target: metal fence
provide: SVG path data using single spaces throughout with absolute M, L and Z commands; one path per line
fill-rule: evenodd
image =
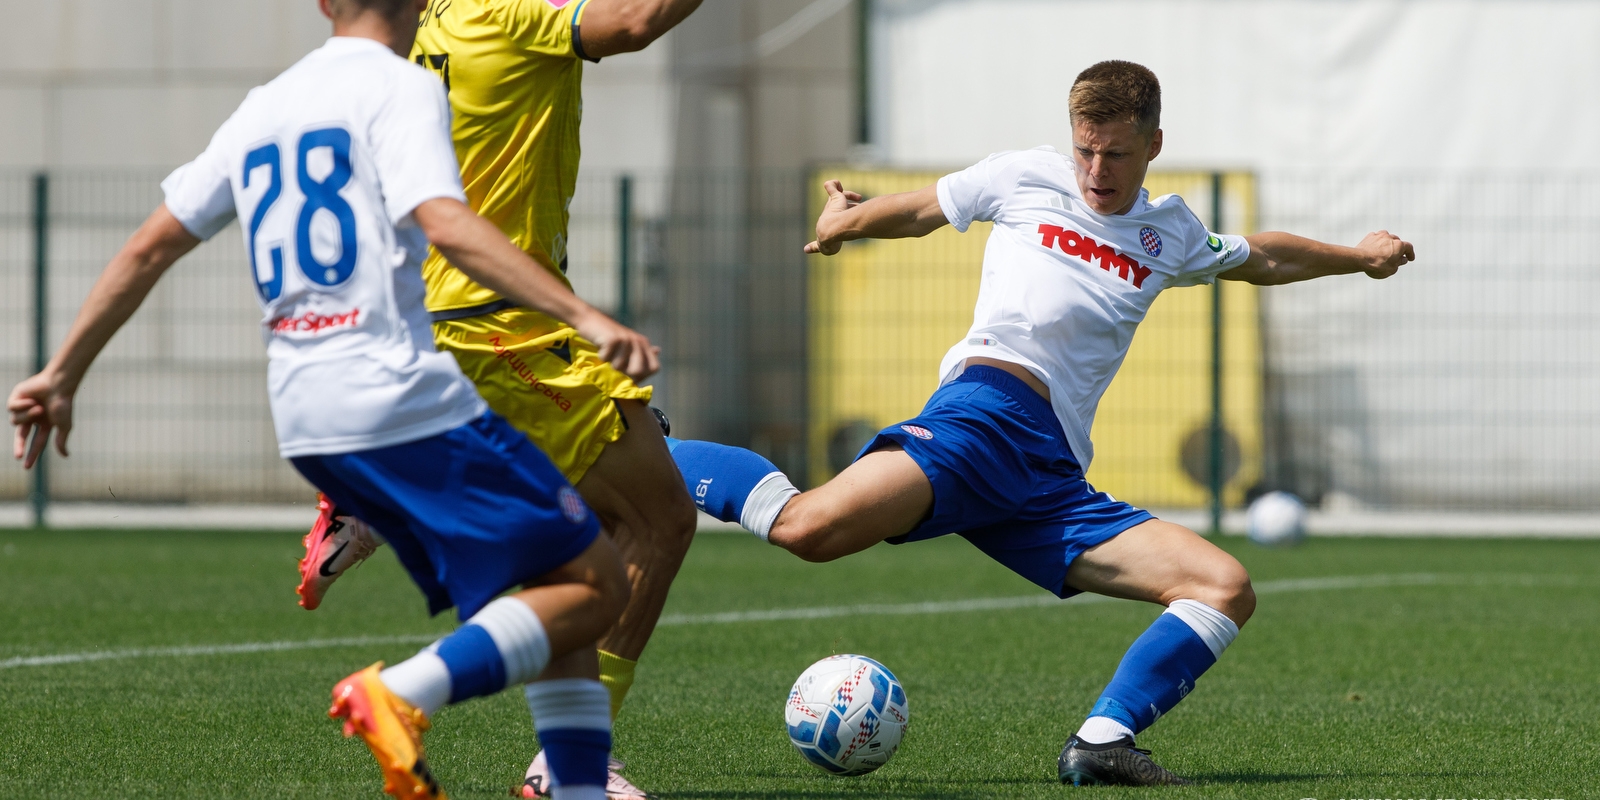
M 1600 176 L 1473 177 L 1430 175 L 1381 177 L 1282 174 L 1260 176 L 1250 207 L 1225 216 L 1231 228 L 1281 229 L 1348 244 L 1380 224 L 1416 242 L 1420 261 L 1389 282 L 1351 276 L 1238 296 L 1253 336 L 1223 361 L 1230 371 L 1229 425 L 1248 464 L 1226 497 L 1237 506 L 1252 488 L 1285 487 L 1329 508 L 1600 511 L 1600 234 Z M 905 376 L 907 397 L 926 395 L 936 378 L 924 352 L 944 349 L 945 330 L 918 315 L 976 287 L 982 235 L 896 262 L 907 276 L 877 333 L 840 357 L 822 328 L 841 331 L 819 279 L 844 261 L 812 262 L 799 251 L 810 235 L 815 201 L 812 175 L 784 172 L 629 175 L 585 173 L 571 207 L 570 276 L 579 294 L 639 327 L 665 348 L 665 367 L 653 384 L 679 435 L 751 446 L 811 483 L 828 476 L 861 428 L 895 421 L 851 418 L 824 430 L 826 387 L 883 393 L 873 376 Z M 49 461 L 49 497 L 59 501 L 304 502 L 308 488 L 278 457 L 266 403 L 264 357 L 239 234 L 230 228 L 179 264 L 98 362 L 81 392 L 72 458 Z M 50 345 L 59 342 L 99 269 L 159 200 L 159 173 L 59 172 L 49 175 L 47 204 L 36 206 L 36 175 L 0 173 L 0 385 L 9 387 L 33 367 L 36 228 L 43 211 Z M 1209 326 L 1209 307 L 1195 297 L 1158 301 L 1185 310 L 1188 328 L 1162 334 L 1143 329 L 1134 346 L 1164 347 L 1152 369 L 1193 375 L 1177 389 L 1143 393 L 1139 413 L 1157 421 L 1210 406 L 1208 344 L 1189 341 Z M 1163 441 L 1105 466 L 1131 501 L 1171 478 L 1184 459 L 1183 444 Z M 0 470 L 0 502 L 27 499 L 30 479 L 15 467 Z M 1160 495 L 1167 506 L 1204 503 L 1203 479 Z M 1102 416 L 1095 438 L 1118 440 L 1117 423 Z M 916 268 L 937 261 L 954 269 L 933 281 Z M 865 358 L 874 348 L 913 355 Z M 1186 193 L 1208 220 L 1208 201 Z
M 1267 290 L 1266 299 L 1268 429 L 1278 434 L 1268 453 L 1276 480 L 1327 506 L 1577 511 L 1600 511 L 1600 253 L 1600 175 L 1493 176 L 1411 175 L 1376 177 L 1292 173 L 1263 180 L 1262 205 L 1265 226 L 1351 244 L 1379 224 L 1416 242 L 1418 262 L 1387 282 L 1350 277 Z

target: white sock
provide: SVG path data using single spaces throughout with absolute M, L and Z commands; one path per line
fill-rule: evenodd
M 570 786 L 554 785 L 551 789 L 552 800 L 607 800 L 605 786 Z
M 525 693 L 537 731 L 563 729 L 611 730 L 610 694 L 598 680 L 583 678 L 570 678 L 536 681 L 526 685 Z
M 1103 744 L 1117 740 L 1123 737 L 1133 737 L 1133 731 L 1121 723 L 1108 717 L 1094 716 L 1087 719 L 1076 734 L 1079 739 L 1090 744 Z
M 490 603 L 466 622 L 482 627 L 494 642 L 504 662 L 507 687 L 523 684 L 536 678 L 544 669 L 550 658 L 550 644 L 542 622 L 527 604 L 513 597 L 502 597 Z
M 1168 608 L 1165 613 L 1174 615 L 1184 622 L 1204 641 L 1215 657 L 1220 658 L 1223 652 L 1237 637 L 1239 629 L 1235 623 L 1221 612 L 1195 600 L 1182 599 L 1173 602 Z
M 379 674 L 380 679 L 388 689 L 430 717 L 450 699 L 452 685 L 449 671 L 444 661 L 433 652 L 437 642 L 407 660 L 383 670 Z
M 762 479 L 750 492 L 743 505 L 739 523 L 765 541 L 769 539 L 771 527 L 787 503 L 800 492 L 782 472 L 773 472 Z

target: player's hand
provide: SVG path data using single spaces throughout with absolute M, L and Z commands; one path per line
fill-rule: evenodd
M 1357 246 L 1367 257 L 1368 265 L 1363 270 L 1370 278 L 1383 279 L 1396 274 L 1401 266 L 1416 260 L 1413 245 L 1384 230 L 1368 233 Z
M 58 382 L 45 373 L 40 373 L 21 382 L 13 389 L 8 401 L 8 409 L 15 432 L 13 454 L 15 459 L 23 460 L 24 469 L 33 467 L 48 444 L 52 427 L 56 430 L 56 449 L 63 458 L 68 455 L 66 441 L 72 427 L 73 392 L 62 389 Z
M 659 358 L 660 348 L 652 345 L 647 337 L 617 322 L 599 311 L 593 311 L 581 320 L 575 322 L 574 326 L 580 334 L 598 347 L 600 358 L 636 381 L 641 381 L 656 373 L 660 366 Z
M 828 199 L 817 223 L 817 239 L 807 244 L 803 251 L 808 254 L 834 255 L 840 250 L 843 241 L 836 238 L 835 223 L 841 215 L 863 202 L 863 196 L 856 192 L 844 190 L 839 180 L 829 180 L 824 183 L 824 188 L 828 195 Z

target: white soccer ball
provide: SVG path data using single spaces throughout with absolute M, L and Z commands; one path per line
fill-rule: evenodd
M 1305 537 L 1306 507 L 1295 495 L 1281 491 L 1273 491 L 1259 497 L 1250 506 L 1247 513 L 1248 524 L 1247 529 L 1249 540 L 1265 546 L 1281 546 L 1298 544 Z
M 858 655 L 835 655 L 817 662 L 802 673 L 791 690 L 785 711 L 790 742 L 810 763 L 832 774 L 853 776 L 869 773 L 884 765 L 898 748 L 910 718 L 903 686 L 889 669 L 873 659 Z

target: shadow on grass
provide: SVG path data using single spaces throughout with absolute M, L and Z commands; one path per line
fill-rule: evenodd
M 1292 773 L 1219 772 L 1221 773 L 1187 774 L 1183 775 L 1197 785 L 1220 784 L 1246 785 L 1251 784 L 1269 784 L 1303 782 L 1325 780 L 1336 776 L 1324 774 Z M 1339 778 L 1350 777 L 1341 774 Z
M 1000 796 L 1021 787 L 1049 786 L 1056 782 L 1045 780 L 993 778 L 989 779 L 945 780 L 905 777 L 844 783 L 833 780 L 818 781 L 810 777 L 787 773 L 768 772 L 763 774 L 752 774 L 746 777 L 760 780 L 787 783 L 781 788 L 720 789 L 704 791 L 672 791 L 654 793 L 663 800 L 722 800 L 726 798 L 902 798 L 906 800 L 970 800 Z
M 820 798 L 900 798 L 904 800 L 972 800 L 1002 796 L 1024 788 L 1043 788 L 1055 785 L 1056 781 L 1044 779 L 1006 779 L 946 780 L 899 777 L 888 780 L 866 781 L 844 785 L 831 781 L 813 782 L 799 776 L 774 772 L 747 776 L 758 780 L 789 783 L 781 788 L 718 789 L 659 792 L 656 796 L 665 800 L 729 800 L 733 798 Z M 1189 789 L 1204 791 L 1206 786 L 1241 785 L 1265 785 L 1330 781 L 1395 780 L 1482 778 L 1481 774 L 1466 772 L 1346 772 L 1335 774 L 1298 773 L 1220 772 L 1187 775 L 1196 785 Z M 1110 791 L 1125 791 L 1127 787 L 1103 787 Z M 1181 788 L 1166 787 L 1164 791 L 1185 791 Z
M 1184 775 L 1198 785 L 1240 784 L 1268 784 L 1334 780 L 1345 781 L 1374 779 L 1479 778 L 1491 777 L 1481 773 L 1459 772 L 1341 772 L 1334 774 L 1230 772 L 1190 774 Z

